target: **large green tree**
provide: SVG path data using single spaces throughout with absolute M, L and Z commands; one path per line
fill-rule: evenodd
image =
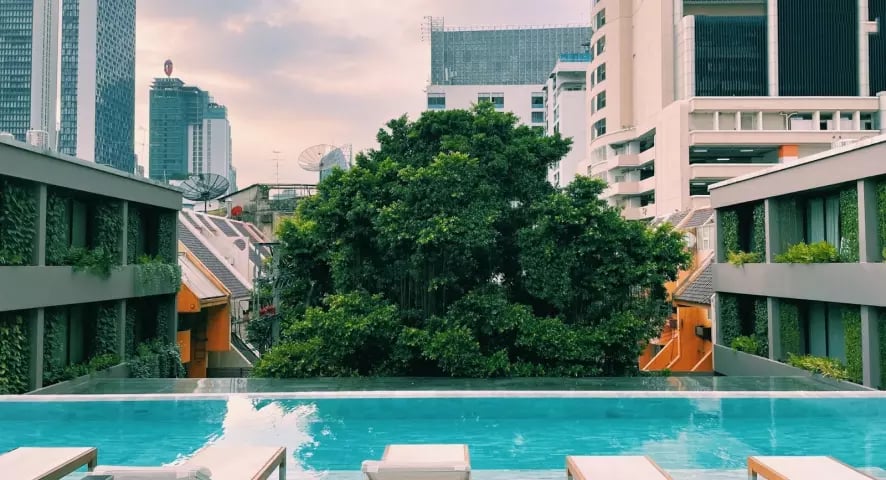
M 664 286 L 689 259 L 679 234 L 666 227 L 651 229 L 642 223 L 623 220 L 618 210 L 599 199 L 604 183 L 580 176 L 566 189 L 556 189 L 545 180 L 548 169 L 569 151 L 571 140 L 543 135 L 518 123 L 514 115 L 497 112 L 487 103 L 470 110 L 427 112 L 414 122 L 400 117 L 378 133 L 379 148 L 358 156 L 354 169 L 335 172 L 320 183 L 317 195 L 301 203 L 294 217 L 280 227 L 281 313 L 284 318 L 283 341 L 264 356 L 254 371 L 257 376 L 289 377 L 373 375 L 532 376 L 626 375 L 636 372 L 636 360 L 645 340 L 657 336 L 666 314 Z

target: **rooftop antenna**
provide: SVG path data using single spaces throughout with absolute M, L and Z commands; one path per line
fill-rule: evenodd
M 211 173 L 193 174 L 179 186 L 183 189 L 182 196 L 188 200 L 204 202 L 204 213 L 208 213 L 208 201 L 216 199 L 223 195 L 229 189 L 229 181 L 224 177 L 220 175 Z
M 279 177 L 279 164 L 280 160 L 279 155 L 281 152 L 277 150 L 273 150 L 272 152 L 275 156 L 271 159 L 275 162 L 276 168 L 276 184 L 280 184 Z

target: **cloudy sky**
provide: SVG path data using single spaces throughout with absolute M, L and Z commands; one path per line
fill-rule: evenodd
M 443 16 L 450 26 L 579 23 L 588 21 L 589 0 L 149 0 L 138 3 L 136 91 L 136 149 L 140 163 L 147 168 L 148 91 L 153 77 L 162 76 L 163 62 L 170 58 L 175 64 L 174 76 L 209 91 L 216 101 L 227 106 L 232 127 L 233 157 L 240 188 L 253 183 L 275 181 L 274 149 L 280 151 L 280 182 L 315 182 L 317 174 L 300 171 L 294 160 L 303 149 L 317 143 L 352 144 L 355 151 L 375 147 L 375 134 L 386 121 L 406 113 L 413 117 L 423 110 L 430 63 L 429 43 L 422 43 L 421 28 L 424 16 Z

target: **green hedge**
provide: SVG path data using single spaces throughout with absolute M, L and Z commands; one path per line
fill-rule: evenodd
M 117 302 L 105 302 L 98 305 L 96 320 L 95 356 L 111 354 L 118 355 L 118 337 L 119 307 Z
M 29 388 L 29 344 L 27 324 L 22 312 L 0 313 L 0 394 L 19 394 L 27 392 Z
M 719 307 L 718 318 L 718 327 L 721 331 L 723 345 L 731 345 L 733 340 L 741 335 L 741 327 L 738 306 L 738 299 L 735 295 L 719 293 L 717 302 Z
M 66 307 L 45 308 L 44 319 L 43 386 L 47 386 L 59 382 L 67 365 L 67 361 L 65 349 L 68 334 L 67 313 Z
M 754 299 L 754 334 L 759 348 L 758 355 L 768 358 L 769 354 L 768 341 L 769 326 L 768 315 L 768 303 L 766 298 L 759 297 Z
M 95 204 L 91 212 L 93 225 L 92 236 L 92 245 L 93 249 L 110 253 L 116 264 L 120 264 L 120 240 L 123 230 L 122 211 L 122 207 L 120 202 L 103 199 L 100 202 Z
M 177 245 L 175 241 L 177 237 L 177 212 L 162 211 L 159 215 L 158 220 L 158 256 L 167 263 L 175 263 L 177 259 Z
M 841 238 L 839 247 L 840 259 L 844 262 L 859 262 L 859 233 L 858 202 L 857 189 L 854 185 L 853 187 L 845 189 L 840 192 L 839 203 L 839 214 Z
M 70 227 L 71 217 L 71 200 L 54 190 L 50 188 L 47 198 L 46 243 L 46 264 L 52 266 L 65 265 L 68 257 L 71 245 Z
M 734 252 L 738 252 L 742 249 L 740 248 L 739 227 L 739 220 L 737 212 L 732 210 L 723 210 L 718 218 L 721 223 L 720 230 L 722 237 L 721 245 L 725 253 Z
M 755 205 L 753 209 L 753 219 L 752 242 L 751 249 L 752 253 L 758 254 L 761 259 L 765 259 L 766 253 L 765 220 L 765 206 L 762 202 Z
M 181 361 L 181 354 L 177 345 L 157 339 L 138 345 L 136 356 L 129 361 L 130 377 L 135 378 L 186 378 L 186 370 Z
M 136 299 L 128 299 L 126 303 L 126 312 L 124 337 L 125 349 L 125 358 L 130 359 L 134 357 L 136 352 L 135 326 L 139 316 L 138 304 Z
M 144 229 L 144 223 L 141 211 L 137 206 L 130 204 L 128 209 L 127 236 L 127 263 L 130 264 L 136 263 L 137 259 L 144 253 L 144 248 L 141 233 Z
M 34 264 L 34 251 L 36 240 L 36 232 L 38 213 L 36 190 L 32 184 L 0 176 L 0 266 L 30 265 Z
M 858 383 L 863 383 L 862 341 L 861 320 L 860 310 L 858 306 L 844 306 L 842 314 L 842 320 L 843 324 L 846 360 L 846 366 L 849 380 Z
M 782 300 L 780 303 L 779 314 L 780 326 L 781 344 L 782 348 L 780 361 L 788 358 L 790 354 L 801 355 L 800 322 L 800 314 L 798 305 L 791 302 Z

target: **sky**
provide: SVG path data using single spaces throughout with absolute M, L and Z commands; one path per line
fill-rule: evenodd
M 447 25 L 459 26 L 588 23 L 590 0 L 149 0 L 138 3 L 136 61 L 136 153 L 147 172 L 148 159 L 149 92 L 152 79 L 163 75 L 164 60 L 174 61 L 174 76 L 210 92 L 216 102 L 227 106 L 232 130 L 233 158 L 240 188 L 260 182 L 316 183 L 319 174 L 301 170 L 295 161 L 300 152 L 314 144 L 352 145 L 355 152 L 376 147 L 376 133 L 388 120 L 407 114 L 414 119 L 425 108 L 425 91 L 430 75 L 430 44 L 422 41 L 422 26 L 425 16 L 444 16 Z

